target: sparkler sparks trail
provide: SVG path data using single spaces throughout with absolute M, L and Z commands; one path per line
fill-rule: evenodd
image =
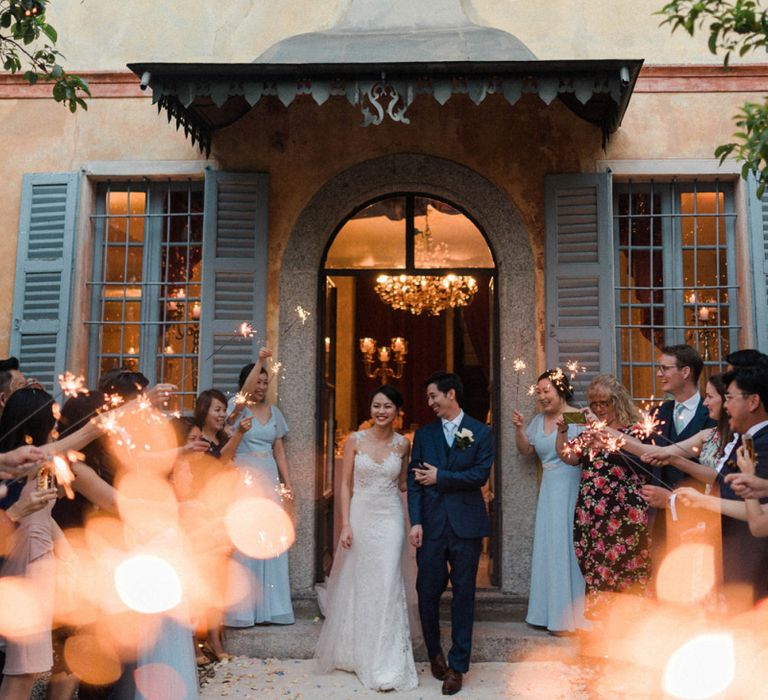
M 310 312 L 305 309 L 300 305 L 297 305 L 296 310 L 299 319 L 303 325 L 305 324 L 307 319 L 311 315 Z
M 566 368 L 570 374 L 571 382 L 575 378 L 577 374 L 586 372 L 587 368 L 576 360 L 570 360 L 565 363 Z
M 536 394 L 536 390 L 537 388 L 535 384 L 531 384 L 533 385 L 530 385 L 527 391 L 527 395 L 529 396 L 533 396 Z
M 649 439 L 660 435 L 659 429 L 664 423 L 656 418 L 656 414 L 648 410 L 640 409 L 641 418 L 632 426 L 631 433 L 637 437 L 643 439 Z
M 76 397 L 77 395 L 82 394 L 88 395 L 90 392 L 85 383 L 85 378 L 81 375 L 75 375 L 68 371 L 66 371 L 58 377 L 59 384 L 64 395 L 70 398 Z
M 516 374 L 516 399 L 519 404 L 520 390 L 520 385 L 522 373 L 524 372 L 527 367 L 526 363 L 522 359 L 518 358 L 513 361 L 513 369 Z
M 74 462 L 84 459 L 84 456 L 78 452 L 71 450 L 64 456 L 60 455 L 54 455 L 52 459 L 55 478 L 58 485 L 64 489 L 68 499 L 73 500 L 75 495 L 71 485 L 75 478 L 70 465 Z
M 273 377 L 279 374 L 283 368 L 283 363 L 281 362 L 275 362 L 271 364 L 270 370 L 271 374 Z
M 208 360 L 219 352 L 219 351 L 230 343 L 237 339 L 250 339 L 256 337 L 256 331 L 250 323 L 246 322 L 243 322 L 233 331 L 231 336 L 213 350 L 205 359 Z

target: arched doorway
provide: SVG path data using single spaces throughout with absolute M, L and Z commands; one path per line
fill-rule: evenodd
M 485 234 L 495 255 L 499 358 L 497 390 L 499 399 L 493 427 L 496 440 L 496 500 L 502 502 L 504 515 L 499 534 L 501 592 L 512 596 L 527 597 L 537 488 L 535 464 L 517 454 L 510 417 L 517 400 L 519 380 L 511 366 L 513 359 L 520 357 L 531 367 L 536 367 L 543 307 L 537 295 L 536 268 L 530 237 L 505 189 L 462 164 L 425 154 L 403 153 L 378 157 L 357 164 L 330 178 L 297 213 L 287 245 L 279 262 L 279 355 L 290 360 L 293 369 L 278 378 L 279 403 L 291 426 L 291 436 L 286 445 L 296 492 L 296 542 L 290 553 L 291 581 L 295 596 L 311 596 L 318 575 L 317 542 L 320 535 L 318 518 L 324 487 L 322 482 L 323 434 L 317 418 L 323 411 L 322 380 L 325 329 L 321 326 L 324 291 L 322 270 L 329 243 L 345 219 L 363 203 L 401 192 L 427 192 L 447 202 L 457 202 Z M 297 322 L 297 307 L 313 312 L 307 319 Z
M 465 386 L 464 411 L 482 420 L 489 419 L 496 409 L 495 372 L 497 366 L 496 266 L 493 253 L 481 228 L 456 202 L 422 192 L 405 192 L 378 197 L 359 206 L 340 222 L 327 246 L 321 266 L 323 296 L 321 305 L 322 403 L 318 427 L 323 440 L 321 475 L 322 493 L 318 508 L 316 561 L 318 580 L 328 575 L 342 522 L 336 497 L 340 487 L 341 457 L 346 440 L 353 431 L 366 427 L 369 395 L 382 383 L 394 384 L 403 394 L 405 402 L 399 430 L 412 440 L 414 430 L 435 419 L 424 398 L 423 380 L 436 370 L 446 369 L 460 375 Z M 496 479 L 492 476 L 484 492 L 494 533 L 484 544 L 478 576 L 478 588 L 498 586 L 498 528 L 501 503 L 494 500 Z

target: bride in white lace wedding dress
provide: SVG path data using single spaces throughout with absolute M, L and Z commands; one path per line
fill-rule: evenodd
M 383 386 L 374 394 L 371 404 L 372 428 L 350 435 L 345 448 L 340 498 L 343 524 L 338 548 L 328 583 L 324 623 L 315 653 L 322 671 L 338 669 L 355 672 L 364 686 L 376 690 L 409 690 L 418 685 L 412 649 L 402 565 L 405 530 L 405 519 L 398 486 L 404 490 L 408 464 L 409 442 L 393 430 L 393 423 L 402 404 L 402 396 L 392 386 Z

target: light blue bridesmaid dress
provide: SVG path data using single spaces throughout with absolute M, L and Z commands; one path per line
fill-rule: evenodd
M 555 445 L 557 433 L 556 428 L 548 435 L 544 433 L 544 415 L 538 413 L 531 421 L 526 431 L 527 438 L 541 461 L 543 469 L 536 514 L 528 611 L 526 618 L 528 624 L 545 627 L 551 631 L 575 631 L 589 626 L 584 617 L 585 583 L 574 551 L 573 536 L 574 513 L 580 485 L 581 467 L 566 464 L 558 457 Z M 577 426 L 569 426 L 568 438 L 572 439 L 579 431 Z
M 225 612 L 224 625 L 232 627 L 248 627 L 259 623 L 290 624 L 294 622 L 290 588 L 287 552 L 275 558 L 266 560 L 253 559 L 237 551 L 232 558 L 249 572 L 250 580 L 247 595 Z M 237 448 L 234 459 L 235 465 L 245 470 L 250 470 L 250 477 L 254 477 L 264 492 L 274 494 L 275 501 L 280 501 L 278 468 L 273 453 L 273 444 L 276 439 L 284 437 L 289 430 L 281 411 L 273 404 L 268 422 L 262 424 L 254 415 L 251 428 L 246 432 Z M 234 409 L 234 399 L 229 399 L 228 412 Z M 242 417 L 252 415 L 247 406 L 242 413 Z

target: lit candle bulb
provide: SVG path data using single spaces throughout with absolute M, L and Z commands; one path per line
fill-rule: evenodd
M 700 307 L 698 314 L 700 321 L 708 321 L 710 316 L 710 309 L 707 307 Z
M 376 346 L 376 342 L 373 338 L 365 337 L 360 340 L 360 347 L 361 351 L 365 354 L 373 354 L 375 350 Z
M 397 354 L 407 354 L 407 342 L 404 338 L 400 337 L 392 338 L 391 343 L 392 350 Z
M 200 319 L 201 311 L 200 303 L 196 302 L 193 304 L 192 311 L 192 315 L 193 319 L 198 320 Z
M 388 362 L 390 358 L 390 347 L 384 346 L 379 349 L 378 358 L 380 362 Z

